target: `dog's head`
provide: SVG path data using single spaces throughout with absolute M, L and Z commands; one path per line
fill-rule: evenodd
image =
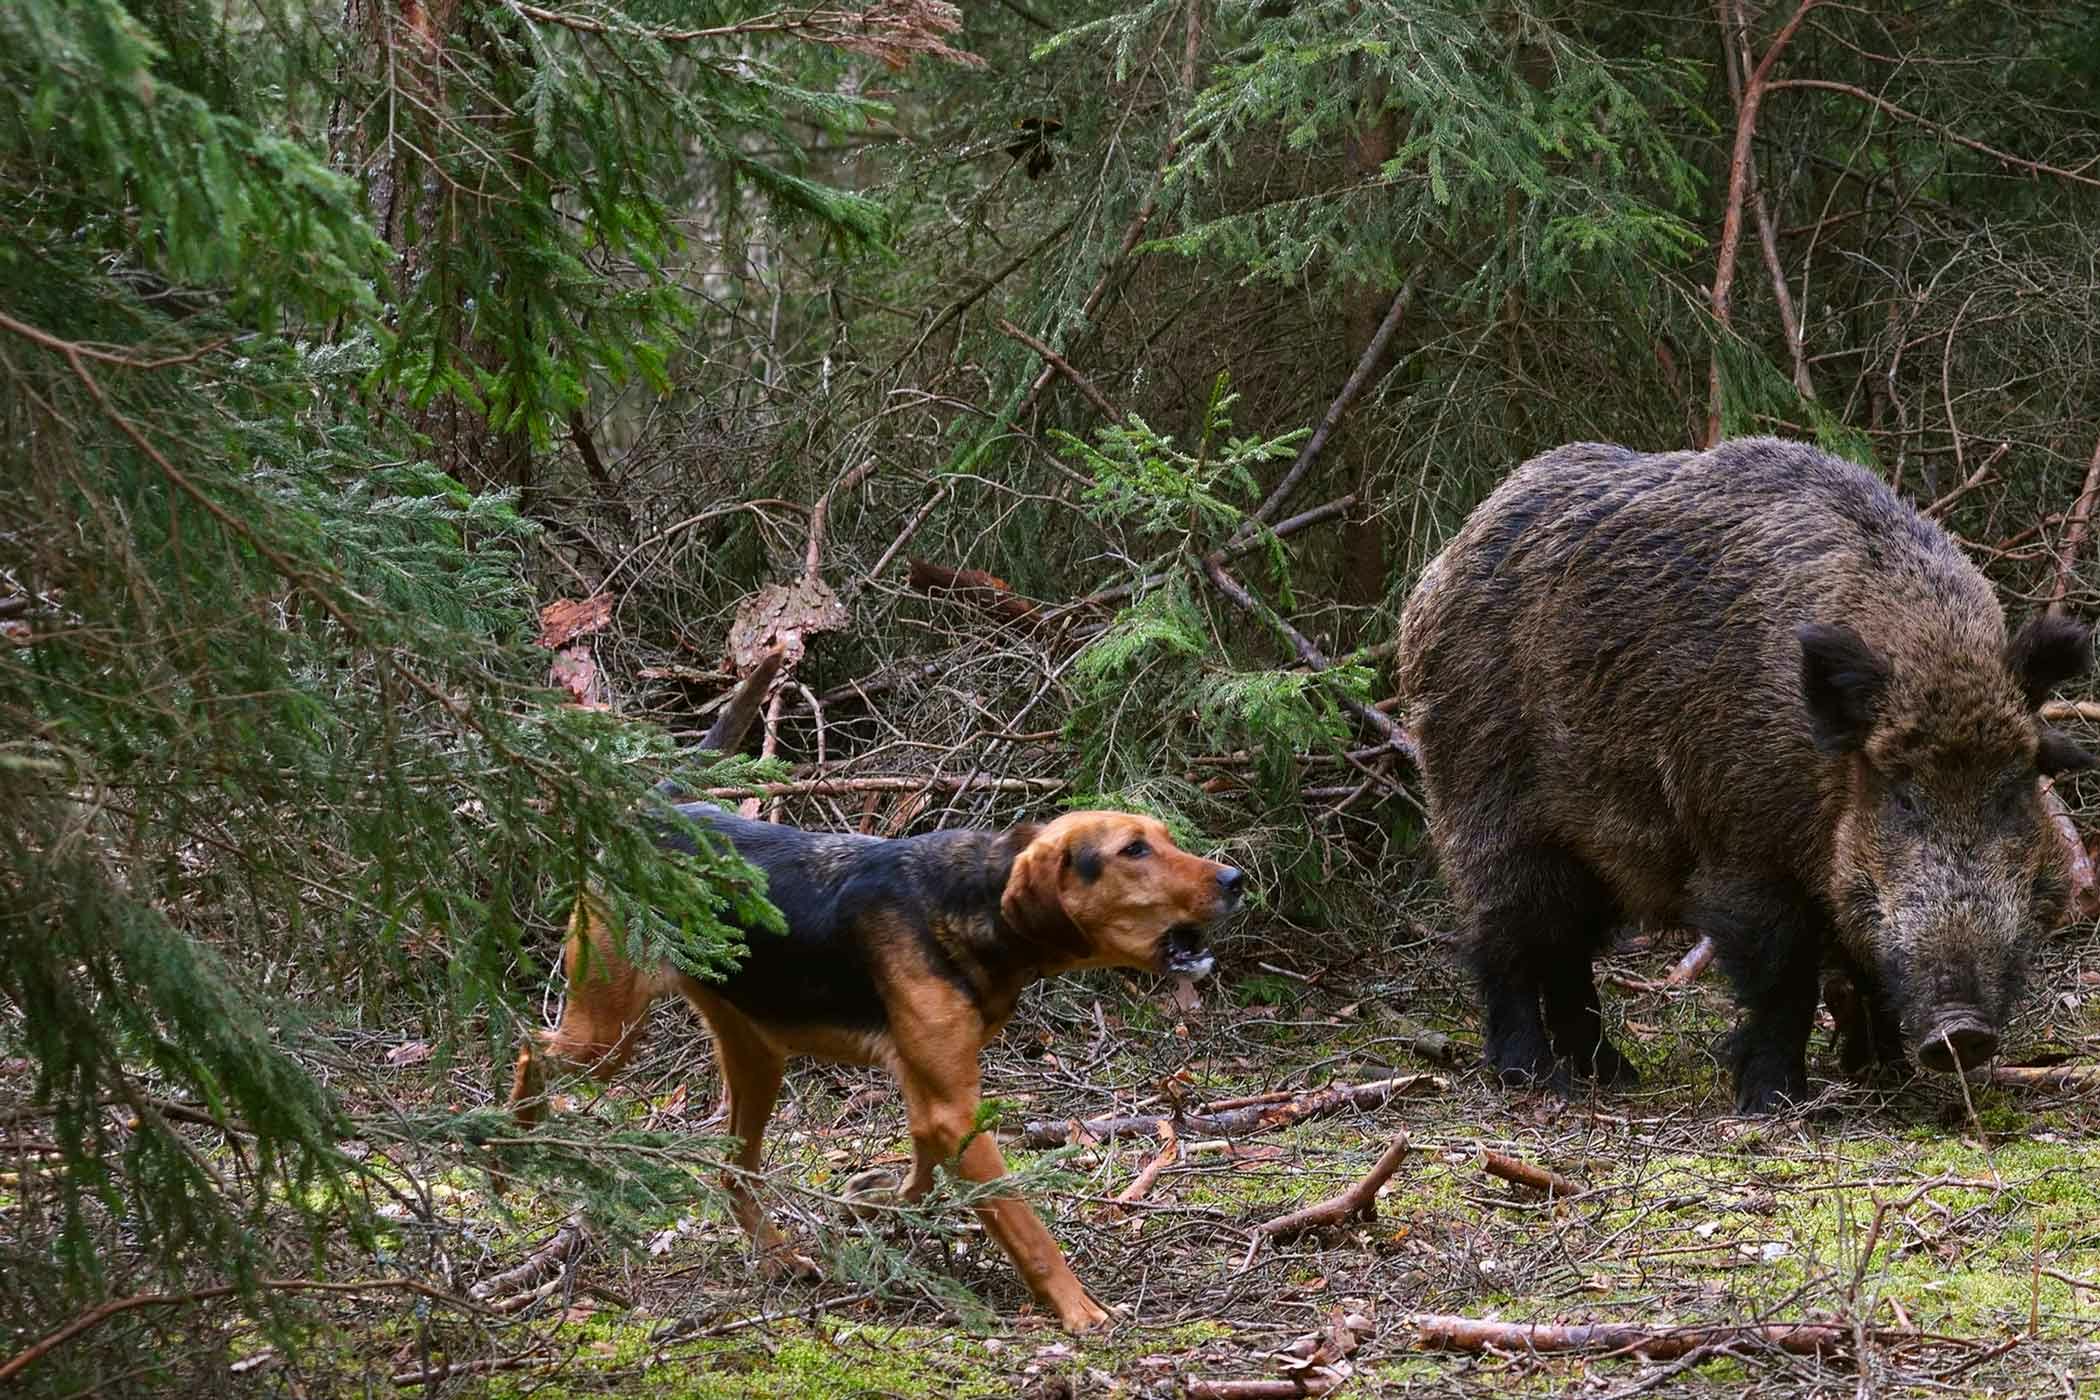
M 1180 850 L 1161 823 L 1146 816 L 1112 811 L 1070 812 L 1043 826 L 1014 833 L 1020 846 L 1001 900 L 1004 919 L 1024 935 L 1058 951 L 1059 967 L 1128 966 L 1194 977 L 1207 975 L 1215 961 L 1206 948 L 1209 929 L 1236 909 L 1245 894 L 1242 871 Z

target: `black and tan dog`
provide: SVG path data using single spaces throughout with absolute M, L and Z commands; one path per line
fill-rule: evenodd
M 670 967 L 638 968 L 623 958 L 602 904 L 587 894 L 577 902 L 564 955 L 569 994 L 560 1024 L 520 1050 L 512 1101 L 520 1120 L 533 1121 L 543 1111 L 542 1056 L 611 1076 L 636 1053 L 651 1003 L 681 993 L 708 1023 L 727 1090 L 730 1132 L 741 1140 L 738 1168 L 754 1170 L 788 1056 L 803 1055 L 885 1067 L 902 1087 L 915 1156 L 906 1198 L 916 1200 L 932 1186 L 934 1166 L 960 1153 L 960 1176 L 975 1183 L 996 1180 L 1006 1169 L 992 1137 L 973 1131 L 980 1098 L 979 1054 L 1009 1018 L 1024 987 L 1041 977 L 1081 967 L 1124 966 L 1200 977 L 1212 968 L 1205 932 L 1241 902 L 1242 872 L 1179 850 L 1158 821 L 1139 815 L 1093 810 L 1003 832 L 951 831 L 900 839 L 818 834 L 740 818 L 701 803 L 679 810 L 727 839 L 769 878 L 768 896 L 785 917 L 787 936 L 753 933 L 740 969 L 719 983 L 703 983 Z M 1108 1316 L 1077 1280 L 1037 1215 L 1016 1196 L 991 1196 L 977 1206 L 983 1221 L 1039 1299 L 1073 1332 L 1103 1323 Z M 736 1217 L 771 1270 L 810 1268 L 765 1218 L 742 1175 L 732 1173 L 726 1183 Z M 663 844 L 691 851 L 691 836 L 672 834 Z

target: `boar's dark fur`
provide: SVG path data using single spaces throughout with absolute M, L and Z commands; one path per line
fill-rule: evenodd
M 1642 454 L 1610 445 L 1570 445 L 1527 462 L 1485 501 L 1425 573 L 1402 619 L 1401 685 L 1422 757 L 1435 849 L 1465 919 L 1462 937 L 1484 1000 L 1486 1058 L 1510 1082 L 1629 1081 L 1633 1069 L 1604 1034 L 1591 962 L 1620 922 L 1681 923 L 1712 937 L 1743 1014 L 1727 1045 L 1741 1110 L 1761 1113 L 1806 1096 L 1805 1052 L 1826 962 L 1850 985 L 1841 1025 L 1847 1066 L 1910 1058 L 1940 1071 L 1989 1059 L 2018 991 L 2025 941 L 2059 918 L 2068 885 L 2063 853 L 2041 809 L 2037 778 L 2095 762 L 2037 717 L 2042 700 L 2090 663 L 2087 629 L 2067 618 L 2037 617 L 2010 640 L 1992 588 L 1944 533 L 1866 472 L 1803 444 L 1749 438 L 1702 453 Z

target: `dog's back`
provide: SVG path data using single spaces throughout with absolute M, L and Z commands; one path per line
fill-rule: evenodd
M 859 1032 L 882 1031 L 887 1025 L 881 969 L 889 949 L 873 946 L 877 940 L 908 941 L 937 972 L 946 975 L 957 961 L 974 964 L 997 943 L 995 921 L 1016 850 L 1008 834 L 962 829 L 891 839 L 853 834 L 823 834 L 742 817 L 710 803 L 681 803 L 680 815 L 724 838 L 767 876 L 767 897 L 781 913 L 788 932 L 747 931 L 747 953 L 735 972 L 711 989 L 757 1022 L 785 1027 L 820 1026 Z M 665 825 L 656 835 L 665 848 L 692 853 L 695 838 L 689 829 Z M 954 967 L 968 985 L 975 967 Z

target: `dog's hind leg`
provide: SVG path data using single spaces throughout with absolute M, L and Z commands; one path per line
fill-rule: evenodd
M 794 1250 L 785 1236 L 769 1221 L 751 1188 L 750 1177 L 760 1168 L 764 1130 L 774 1109 L 783 1078 L 785 1058 L 763 1039 L 748 1019 L 725 1001 L 693 984 L 685 990 L 689 1000 L 708 1024 L 727 1095 L 729 1132 L 740 1140 L 733 1170 L 724 1174 L 724 1184 L 734 1218 L 750 1238 L 759 1255 L 761 1270 L 769 1277 L 792 1275 L 809 1278 L 822 1276 L 816 1262 Z

